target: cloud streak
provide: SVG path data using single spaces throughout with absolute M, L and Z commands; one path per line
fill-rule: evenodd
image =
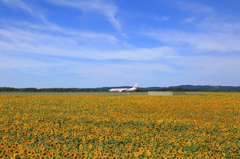
M 154 38 L 160 41 L 161 41 L 174 44 L 180 43 L 185 44 L 183 43 L 188 44 L 196 48 L 197 50 L 202 51 L 212 51 L 227 52 L 240 51 L 240 44 L 239 46 L 240 40 L 239 35 L 226 33 L 210 32 L 209 33 L 203 32 L 197 33 L 178 30 L 154 30 L 152 31 L 146 32 L 146 35 Z
M 145 74 L 152 74 L 158 72 L 171 72 L 175 70 L 172 67 L 164 64 L 159 63 L 133 62 L 135 63 L 128 62 L 124 63 L 104 62 L 90 62 L 92 63 L 84 62 L 80 62 L 68 60 L 58 59 L 47 59 L 51 62 L 44 61 L 37 59 L 28 58 L 16 57 L 9 55 L 0 55 L 0 56 L 3 61 L 0 66 L 0 69 L 13 69 L 17 68 L 22 71 L 28 73 L 33 73 L 34 69 L 34 74 L 41 75 L 55 74 L 60 76 L 63 72 L 70 74 L 77 74 L 89 78 L 93 78 L 95 79 L 108 77 L 111 78 L 116 78 L 120 77 L 123 78 L 127 77 L 129 78 L 142 77 L 147 75 Z
M 43 14 L 35 8 L 31 8 L 33 7 L 28 5 L 27 4 L 20 0 L 0 0 L 4 3 L 11 7 L 19 8 L 30 14 L 34 17 L 35 17 L 39 18 L 45 22 L 47 22 L 45 17 L 44 14 Z
M 185 11 L 187 11 L 200 14 L 204 14 L 211 15 L 215 13 L 215 9 L 214 9 L 211 7 L 202 3 L 195 2 L 187 0 L 185 0 L 181 1 L 173 2 L 177 8 L 179 8 Z
M 55 35 L 47 33 L 42 33 L 36 30 L 24 30 L 19 28 L 11 27 L 7 27 L 0 30 L 0 34 L 2 38 L 0 40 L 0 50 L 4 51 L 34 54 L 50 55 L 70 57 L 87 58 L 85 59 L 104 60 L 116 59 L 131 60 L 155 60 L 161 58 L 173 58 L 176 54 L 174 49 L 170 47 L 164 46 L 152 48 L 131 48 L 127 47 L 120 41 L 115 37 L 111 35 L 95 33 L 94 32 L 86 31 L 79 32 L 75 31 L 70 31 L 69 34 L 61 35 L 63 34 L 57 34 Z M 112 48 L 109 48 L 109 44 L 111 44 Z
M 87 12 L 96 12 L 104 15 L 108 20 L 116 29 L 121 30 L 121 25 L 120 21 L 116 18 L 117 10 L 117 8 L 112 2 L 103 0 L 93 0 L 89 1 L 81 0 L 50 0 L 50 2 L 55 3 L 53 4 L 60 5 L 75 8 L 79 9 L 80 11 Z

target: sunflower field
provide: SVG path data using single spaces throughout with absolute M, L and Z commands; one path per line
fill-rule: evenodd
M 45 159 L 60 158 L 86 158 L 109 159 L 113 158 L 117 159 L 124 158 L 199 158 L 240 158 L 239 145 L 240 147 L 240 95 L 197 95 L 157 96 L 87 96 L 53 95 L 0 95 L 0 158 L 14 158 L 18 159 L 37 158 Z

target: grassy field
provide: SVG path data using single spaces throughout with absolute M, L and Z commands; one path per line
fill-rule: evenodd
M 240 95 L 193 95 L 189 96 L 185 95 L 171 96 L 82 96 L 60 95 L 0 95 L 0 158 L 90 158 L 178 158 L 240 158 L 239 154 L 240 136 Z

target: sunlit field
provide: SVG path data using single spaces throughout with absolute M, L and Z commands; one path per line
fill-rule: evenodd
M 0 158 L 100 158 L 189 158 L 240 158 L 239 154 L 240 136 L 240 95 L 193 95 L 189 96 L 185 95 L 173 96 L 74 96 L 54 95 L 0 95 Z

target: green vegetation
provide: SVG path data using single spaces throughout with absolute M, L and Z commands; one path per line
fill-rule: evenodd
M 23 88 L 21 89 L 9 87 L 0 87 L 0 92 L 108 92 L 111 87 L 93 88 L 86 88 L 82 89 L 74 88 L 43 88 L 39 89 L 35 88 Z M 173 87 L 163 88 L 158 87 L 152 88 L 153 87 L 145 88 L 139 88 L 135 91 L 138 92 L 159 91 L 165 91 L 182 92 L 186 92 L 184 91 L 193 92 L 240 92 L 240 88 L 239 90 L 238 87 L 225 87 L 221 88 L 212 86 L 211 85 L 212 89 L 206 89 L 196 88 L 198 89 L 190 88 Z M 207 87 L 201 86 L 203 87 L 201 88 L 209 88 Z

